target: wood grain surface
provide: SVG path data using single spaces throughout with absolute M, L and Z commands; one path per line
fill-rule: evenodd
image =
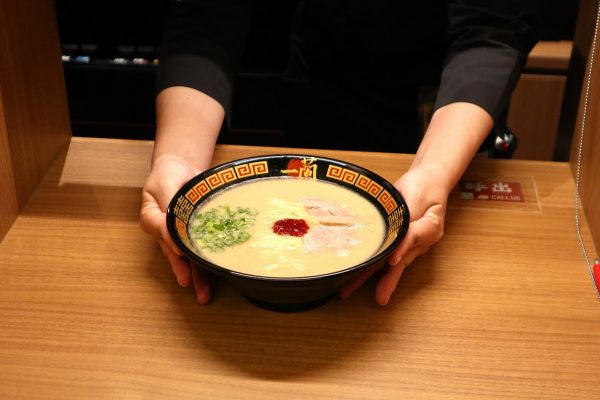
M 246 302 L 235 290 L 221 282 L 209 307 L 196 305 L 191 288 L 179 288 L 159 247 L 137 227 L 141 187 L 148 171 L 152 142 L 73 138 L 68 151 L 58 158 L 0 246 L 0 398 L 5 399 L 556 399 L 592 399 L 600 391 L 600 306 L 587 276 L 573 228 L 573 180 L 567 163 L 480 160 L 474 163 L 467 174 L 534 181 L 539 208 L 478 206 L 450 203 L 444 239 L 406 271 L 388 307 L 374 304 L 372 281 L 347 300 L 335 300 L 316 310 L 297 314 L 282 314 L 265 311 Z M 330 151 L 310 151 L 360 164 L 392 181 L 410 166 L 411 156 Z M 214 162 L 264 153 L 295 152 L 287 149 L 231 146 L 219 146 Z M 583 231 L 590 247 L 589 231 Z
M 0 108 L 0 167 L 4 169 L 0 174 L 0 201 L 0 242 L 14 219 L 14 209 L 21 210 L 60 151 L 68 143 L 70 136 L 70 125 L 55 14 L 54 2 L 50 0 L 26 1 L 0 0 Z

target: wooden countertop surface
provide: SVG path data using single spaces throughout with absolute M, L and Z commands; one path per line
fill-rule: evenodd
M 246 302 L 235 290 L 221 283 L 211 306 L 197 306 L 191 289 L 179 288 L 157 245 L 138 228 L 140 190 L 149 167 L 152 142 L 73 138 L 69 148 L 55 163 L 0 245 L 0 398 L 5 399 L 368 399 L 591 399 L 600 392 L 600 305 L 587 274 L 574 229 L 574 183 L 567 164 L 508 160 L 476 160 L 465 177 L 521 182 L 527 199 L 523 204 L 453 198 L 448 211 L 445 239 L 408 269 L 388 307 L 378 307 L 373 301 L 373 284 L 366 285 L 347 301 L 335 300 L 320 308 L 300 314 L 280 314 L 262 310 Z M 392 181 L 408 168 L 412 155 L 311 151 L 364 165 Z M 248 155 L 283 152 L 276 148 L 219 146 L 215 158 L 216 163 Z M 594 253 L 586 226 L 583 235 Z

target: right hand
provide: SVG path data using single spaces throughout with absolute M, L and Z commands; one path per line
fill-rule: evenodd
M 201 272 L 198 267 L 192 264 L 175 244 L 171 238 L 166 225 L 166 210 L 171 199 L 180 188 L 193 177 L 201 172 L 200 170 L 179 156 L 165 154 L 154 160 L 151 171 L 144 185 L 142 195 L 142 202 L 140 214 L 140 225 L 142 230 L 154 237 L 168 260 L 179 284 L 184 288 L 193 283 L 198 303 L 207 304 L 211 297 L 211 291 L 206 275 Z

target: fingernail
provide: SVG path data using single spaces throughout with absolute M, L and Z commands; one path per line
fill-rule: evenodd
M 205 292 L 201 292 L 203 293 L 197 293 L 197 300 L 198 304 L 202 305 L 206 305 L 210 300 L 210 296 L 209 293 Z
M 178 277 L 177 276 L 177 281 L 180 286 L 182 287 L 186 287 L 188 286 L 190 282 L 189 280 L 187 281 L 182 278 Z
M 200 285 L 196 284 L 195 286 L 197 302 L 201 305 L 205 305 L 206 304 L 210 301 L 211 297 L 211 290 L 209 285 L 207 284 Z
M 402 259 L 402 257 L 400 256 L 394 256 L 388 261 L 390 265 L 394 266 L 398 264 Z
M 382 306 L 386 306 L 389 302 L 396 289 L 397 288 L 394 288 L 391 293 L 390 293 L 384 298 L 382 302 L 378 303 Z

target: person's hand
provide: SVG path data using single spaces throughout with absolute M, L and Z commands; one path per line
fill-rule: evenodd
M 415 258 L 427 252 L 430 247 L 442 238 L 444 231 L 444 220 L 446 211 L 448 194 L 445 190 L 440 188 L 425 170 L 415 169 L 408 172 L 395 182 L 394 186 L 400 191 L 407 204 L 411 219 L 407 233 L 400 245 L 387 259 L 387 264 L 376 286 L 375 297 L 377 304 L 386 305 L 396 288 L 404 269 L 413 262 Z M 346 298 L 367 281 L 376 271 L 368 270 L 343 287 L 339 294 L 341 298 Z
M 179 284 L 184 287 L 193 283 L 198 303 L 205 304 L 209 302 L 211 296 L 210 287 L 206 278 L 182 253 L 171 239 L 166 226 L 166 212 L 169 202 L 175 194 L 184 184 L 201 171 L 180 157 L 172 155 L 163 155 L 154 160 L 151 171 L 144 185 L 142 195 L 142 203 L 140 215 L 140 225 L 142 229 L 156 239 L 162 251 L 166 256 Z

